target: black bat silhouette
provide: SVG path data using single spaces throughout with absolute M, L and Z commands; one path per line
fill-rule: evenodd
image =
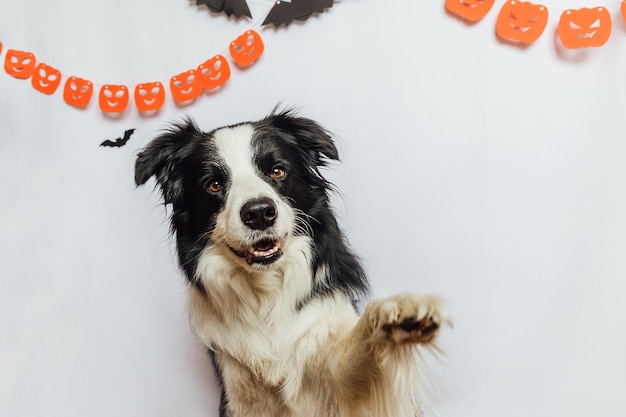
M 244 16 L 251 18 L 251 13 L 245 0 L 197 0 L 196 3 L 198 5 L 206 5 L 212 12 L 217 13 L 223 12 L 229 17 L 234 16 L 237 18 Z
M 272 24 L 277 28 L 283 25 L 287 26 L 294 20 L 304 21 L 312 15 L 316 13 L 323 13 L 328 8 L 332 7 L 334 0 L 293 0 L 290 2 L 281 2 L 276 4 L 271 10 L 262 25 Z
M 277 28 L 283 25 L 287 26 L 294 20 L 304 21 L 312 15 L 316 13 L 322 13 L 328 8 L 333 6 L 334 0 L 291 0 L 290 2 L 286 1 L 277 1 L 261 26 L 272 24 Z M 206 5 L 212 13 L 223 13 L 230 17 L 240 18 L 243 16 L 251 18 L 251 13 L 245 0 L 196 0 L 196 5 Z
M 117 138 L 113 141 L 108 139 L 102 142 L 99 146 L 108 147 L 121 147 L 125 145 L 128 141 L 136 129 L 129 129 L 124 132 L 124 134 L 123 138 Z

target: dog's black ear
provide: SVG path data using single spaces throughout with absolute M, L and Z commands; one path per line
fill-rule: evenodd
M 339 156 L 338 151 L 329 132 L 314 120 L 297 116 L 292 110 L 287 110 L 280 113 L 271 115 L 268 118 L 271 124 L 276 127 L 285 131 L 294 136 L 300 146 L 308 151 L 315 159 L 316 165 L 321 166 L 326 165 L 326 159 L 333 160 L 339 160 Z
M 197 135 L 202 133 L 192 119 L 188 118 L 181 123 L 175 124 L 167 131 L 154 139 L 138 154 L 135 165 L 135 182 L 137 186 L 144 185 L 153 175 L 161 189 L 165 203 L 171 203 L 183 195 L 183 179 L 179 170 L 174 169 L 191 151 L 189 145 Z

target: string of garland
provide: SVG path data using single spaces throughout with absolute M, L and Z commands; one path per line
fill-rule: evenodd
M 591 8 L 569 9 L 562 11 L 557 28 L 557 34 L 564 47 L 571 49 L 603 46 L 610 37 L 612 29 L 611 15 L 605 6 Z M 496 20 L 496 33 L 502 39 L 511 43 L 532 44 L 542 35 L 548 23 L 548 8 L 543 5 L 517 0 L 505 0 Z M 228 60 L 220 53 L 193 68 L 171 77 L 169 81 L 169 90 L 175 102 L 182 103 L 190 102 L 200 96 L 204 90 L 213 90 L 227 83 L 231 72 Z M 31 79 L 32 87 L 42 93 L 50 95 L 56 92 L 63 78 L 61 72 L 55 67 L 36 61 L 35 53 L 8 48 L 3 67 L 9 75 L 19 79 Z M 254 64 L 263 53 L 264 45 L 260 35 L 251 28 L 229 44 L 230 55 L 236 65 L 243 68 Z M 164 85 L 159 81 L 139 83 L 134 88 L 134 101 L 138 111 L 144 113 L 155 113 L 163 106 L 166 94 Z M 445 8 L 451 13 L 468 22 L 477 22 L 486 16 L 493 7 L 495 0 L 445 0 Z M 129 88 L 125 85 L 105 84 L 99 89 L 98 104 L 103 113 L 121 113 L 125 111 L 130 100 Z M 90 103 L 94 90 L 94 85 L 90 80 L 71 75 L 66 79 L 63 90 L 64 101 L 71 106 L 83 108 Z M 626 22 L 626 0 L 621 0 L 620 7 L 622 17 Z M 321 8 L 332 6 L 332 1 L 317 0 Z M 268 13 L 280 6 L 281 2 L 276 2 Z M 0 41 L 0 54 L 3 47 Z M 297 16 L 304 19 L 309 16 Z
M 562 11 L 557 28 L 557 32 L 562 45 L 568 49 L 572 49 L 603 46 L 610 37 L 612 29 L 611 15 L 606 7 L 600 6 L 591 8 L 569 9 Z M 496 20 L 496 33 L 502 39 L 511 43 L 530 44 L 534 43 L 543 33 L 548 21 L 548 8 L 544 5 L 516 0 L 507 0 L 503 5 Z M 469 22 L 477 22 L 487 15 L 496 0 L 445 0 L 445 6 L 448 11 Z M 626 0 L 622 0 L 620 6 L 622 18 L 626 21 Z
M 205 91 L 214 90 L 222 86 L 229 80 L 231 73 L 229 61 L 221 54 L 217 54 L 195 67 L 169 78 L 169 91 L 174 101 L 179 104 L 191 102 L 197 98 Z M 25 80 L 30 79 L 32 87 L 43 94 L 52 95 L 57 91 L 64 77 L 59 69 L 42 62 L 37 62 L 35 53 L 13 49 L 7 49 L 4 62 L 5 72 L 15 78 Z M 230 43 L 228 48 L 231 58 L 238 67 L 244 68 L 256 63 L 264 51 L 264 44 L 260 34 L 251 28 Z M 134 86 L 133 95 L 135 105 L 138 111 L 145 115 L 155 115 L 164 104 L 167 90 L 161 81 L 141 82 Z M 98 94 L 98 104 L 101 111 L 108 114 L 121 114 L 126 110 L 130 101 L 130 92 L 128 86 L 121 84 L 105 84 L 100 87 Z M 87 79 L 72 75 L 66 78 L 63 89 L 63 99 L 68 105 L 79 108 L 85 108 L 90 102 L 94 93 L 94 83 Z M 4 46 L 0 41 L 0 55 Z M 273 3 L 268 12 L 278 3 Z M 257 22 L 253 27 L 260 26 Z

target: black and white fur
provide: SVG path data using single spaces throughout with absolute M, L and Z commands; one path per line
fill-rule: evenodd
M 338 152 L 328 132 L 313 121 L 284 110 L 255 122 L 247 122 L 203 133 L 189 118 L 153 140 L 137 157 L 135 179 L 138 186 L 155 177 L 165 204 L 171 205 L 171 227 L 176 239 L 179 262 L 189 282 L 190 319 L 197 336 L 208 348 L 223 390 L 220 417 L 343 417 L 364 416 L 387 417 L 420 415 L 415 394 L 420 390 L 415 352 L 417 346 L 432 347 L 445 316 L 435 297 L 407 294 L 371 301 L 359 317 L 356 305 L 368 292 L 368 285 L 362 266 L 347 245 L 329 205 L 329 184 L 319 171 L 330 160 L 338 160 Z

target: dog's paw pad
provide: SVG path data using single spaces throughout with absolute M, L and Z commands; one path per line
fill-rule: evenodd
M 437 329 L 440 326 L 431 319 L 433 318 L 426 318 L 421 320 L 417 320 L 414 318 L 409 318 L 398 324 L 399 328 L 407 332 L 420 331 L 424 333 L 428 333 Z
M 440 326 L 433 317 L 427 317 L 420 320 L 413 318 L 408 318 L 399 323 L 392 324 L 388 323 L 384 324 L 382 328 L 393 340 L 399 343 L 429 343 L 436 335 L 436 333 Z
M 440 306 L 439 301 L 434 297 L 409 294 L 403 294 L 386 299 L 373 301 L 367 308 L 370 317 L 370 321 L 374 328 L 379 330 L 378 334 L 382 334 L 385 339 L 389 339 L 399 344 L 414 344 L 418 343 L 425 344 L 432 342 L 436 338 L 439 329 L 443 323 L 450 323 Z

